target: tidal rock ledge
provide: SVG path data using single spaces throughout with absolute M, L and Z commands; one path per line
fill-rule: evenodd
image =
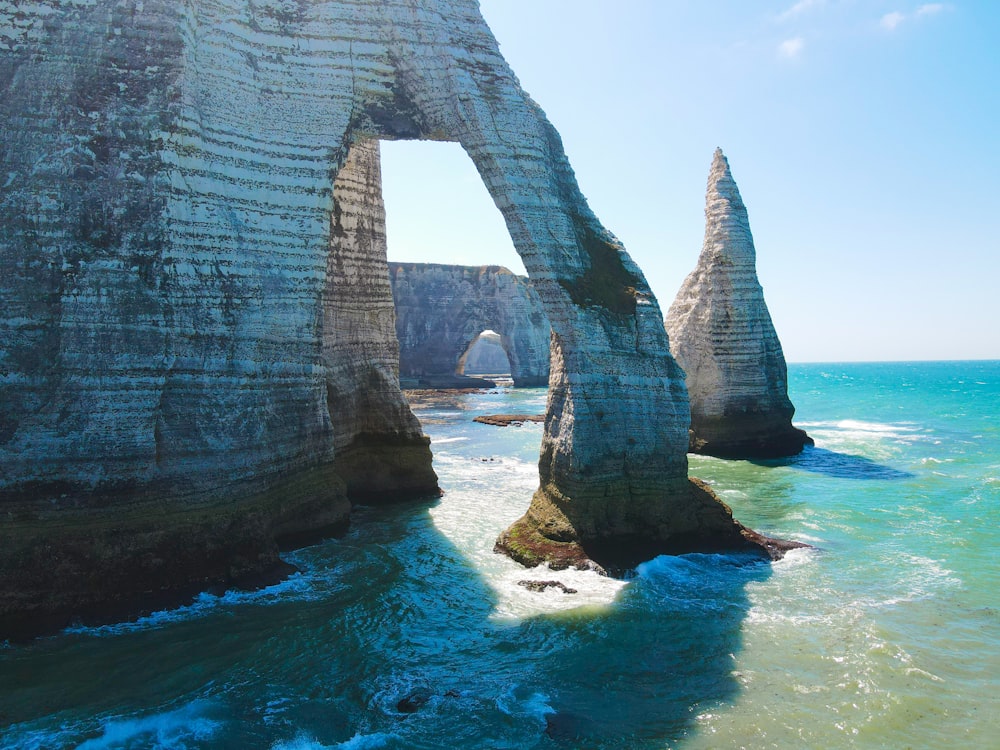
M 594 569 L 602 573 L 618 573 L 662 554 L 682 554 L 694 552 L 747 553 L 764 559 L 779 560 L 790 550 L 810 546 L 802 543 L 768 537 L 744 526 L 733 518 L 731 509 L 701 480 L 691 478 L 679 484 L 676 492 L 657 505 L 662 512 L 656 517 L 650 517 L 648 527 L 636 527 L 625 534 L 581 537 L 579 531 L 567 527 L 555 510 L 547 516 L 539 512 L 544 506 L 537 494 L 528 513 L 500 535 L 494 549 L 529 567 L 547 563 L 552 570 L 571 568 Z

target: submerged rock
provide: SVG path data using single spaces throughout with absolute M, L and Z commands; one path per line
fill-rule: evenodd
M 533 592 L 541 593 L 550 588 L 556 589 L 565 594 L 574 594 L 578 593 L 577 589 L 569 587 L 559 581 L 551 580 L 546 581 L 534 580 L 520 580 L 517 584 Z
M 797 454 L 813 440 L 790 423 L 795 410 L 788 396 L 786 362 L 756 274 L 756 257 L 746 209 L 721 149 L 716 150 L 708 181 L 704 245 L 695 270 L 687 277 L 667 314 L 666 323 L 672 353 L 685 372 L 691 412 L 690 451 L 729 458 L 770 458 Z
M 434 697 L 434 693 L 428 687 L 420 687 L 413 690 L 397 702 L 396 707 L 397 711 L 404 713 L 414 713 L 424 706 Z

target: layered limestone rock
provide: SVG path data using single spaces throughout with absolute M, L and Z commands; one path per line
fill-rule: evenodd
M 379 418 L 348 416 L 382 406 L 392 383 L 386 299 L 373 285 L 376 267 L 360 238 L 338 245 L 338 231 L 351 232 L 333 188 L 353 146 L 374 138 L 430 138 L 459 141 L 472 158 L 505 219 L 551 324 L 554 356 L 537 494 L 513 537 L 523 543 L 577 544 L 638 538 L 666 548 L 677 538 L 735 547 L 746 540 L 721 503 L 690 501 L 686 476 L 688 406 L 682 376 L 670 355 L 659 307 L 635 263 L 589 211 L 553 127 L 517 83 L 473 0 L 375 1 L 208 0 L 191 4 L 164 0 L 0 0 L 0 297 L 4 302 L 0 338 L 0 636 L 71 615 L 131 606 L 137 601 L 261 573 L 278 564 L 275 540 L 332 529 L 346 521 L 348 484 L 363 493 L 371 480 L 339 448 L 364 456 L 369 436 L 397 435 L 413 457 L 422 450 L 409 417 L 395 395 Z M 366 295 L 335 301 L 352 290 L 376 291 L 371 328 L 357 336 Z M 406 475 L 423 491 L 431 475 L 406 459 Z M 340 357 L 368 357 L 373 361 L 341 367 Z
M 527 280 L 500 266 L 475 267 L 438 264 L 390 263 L 390 275 L 396 310 L 396 331 L 400 345 L 400 374 L 422 386 L 459 386 L 467 355 L 481 333 L 485 330 L 498 332 L 515 386 L 538 386 L 548 384 L 551 327 L 540 298 Z
M 813 442 L 790 422 L 795 410 L 787 394 L 787 371 L 782 349 L 766 305 L 756 271 L 756 257 L 746 209 L 722 150 L 715 150 L 706 196 L 706 227 L 704 245 L 695 270 L 686 278 L 665 319 L 673 354 L 686 373 L 691 407 L 690 449 L 694 452 L 729 458 L 764 458 L 794 455 Z
M 399 380 L 399 349 L 395 333 L 396 318 L 386 259 L 385 213 L 382 194 L 378 141 L 359 141 L 351 148 L 334 184 L 334 202 L 323 304 L 322 351 L 326 374 L 327 408 L 331 418 L 336 473 L 345 482 L 348 496 L 353 500 L 389 500 L 407 496 L 438 494 L 437 479 L 432 469 L 429 441 L 402 395 Z

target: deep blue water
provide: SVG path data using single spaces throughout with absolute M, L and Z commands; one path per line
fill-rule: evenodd
M 649 561 L 626 583 L 583 572 L 528 571 L 491 551 L 498 532 L 525 511 L 535 486 L 541 425 L 499 428 L 472 423 L 474 414 L 543 411 L 546 392 L 540 389 L 415 398 L 414 407 L 431 439 L 445 496 L 433 502 L 360 510 L 348 535 L 289 555 L 302 572 L 263 592 L 203 596 L 191 605 L 126 625 L 74 629 L 26 646 L 0 648 L 0 748 L 421 748 L 996 747 L 1000 733 L 1000 362 L 790 365 L 790 394 L 797 407 L 796 421 L 817 443 L 793 460 L 752 462 L 691 457 L 691 473 L 710 482 L 744 523 L 767 533 L 808 541 L 816 546 L 775 564 L 752 564 L 733 556 L 693 555 Z M 517 583 L 526 579 L 559 581 L 578 593 L 533 592 Z

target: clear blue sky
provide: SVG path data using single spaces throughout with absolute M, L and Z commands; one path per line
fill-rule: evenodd
M 705 184 L 714 148 L 724 149 L 749 212 L 766 299 L 789 362 L 1000 358 L 1000 0 L 959 0 L 943 3 L 866 0 L 482 0 L 481 8 L 513 70 L 559 131 L 583 192 L 603 224 L 620 238 L 644 272 L 665 313 L 702 247 Z M 382 144 L 390 259 L 469 264 L 498 263 L 524 273 L 502 221 L 470 160 L 456 144 L 406 142 Z

